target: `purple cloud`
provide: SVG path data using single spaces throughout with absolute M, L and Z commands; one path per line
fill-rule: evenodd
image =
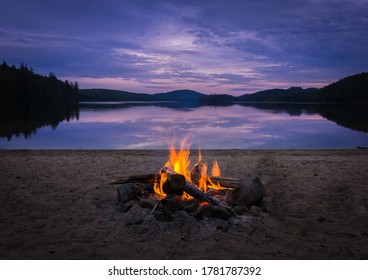
M 367 71 L 368 55 L 366 51 L 368 44 L 367 29 L 368 2 L 363 0 L 319 1 L 314 0 L 294 1 L 178 1 L 170 2 L 165 1 L 72 1 L 50 2 L 45 0 L 29 1 L 9 1 L 2 5 L 3 14 L 0 20 L 0 58 L 11 64 L 26 63 L 37 71 L 47 75 L 51 71 L 60 77 L 79 81 L 81 87 L 105 87 L 138 92 L 159 92 L 181 88 L 190 88 L 207 93 L 230 93 L 235 95 L 275 87 L 301 86 L 306 87 L 321 86 L 352 74 Z

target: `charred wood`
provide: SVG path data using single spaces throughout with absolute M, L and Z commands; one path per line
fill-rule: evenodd
M 159 175 L 154 173 L 148 173 L 146 174 L 129 174 L 122 176 L 119 177 L 115 180 L 109 183 L 110 184 L 115 184 L 134 183 L 152 183 L 154 182 L 156 177 L 159 177 Z
M 162 187 L 163 191 L 168 195 L 177 195 L 181 196 L 183 193 L 186 180 L 184 176 L 176 173 L 170 172 L 168 168 L 164 168 L 161 170 L 161 174 L 165 174 L 166 178 L 166 179 Z
M 129 174 L 119 177 L 115 180 L 109 183 L 112 184 L 136 183 L 153 183 L 159 181 L 160 177 L 160 174 L 150 173 L 145 174 Z M 239 188 L 239 179 L 230 177 L 214 176 L 207 176 L 214 184 L 219 184 L 224 187 L 236 189 Z M 201 176 L 201 168 L 203 168 L 203 163 L 198 163 L 192 168 L 191 173 L 191 177 L 193 184 L 198 184 L 199 180 Z

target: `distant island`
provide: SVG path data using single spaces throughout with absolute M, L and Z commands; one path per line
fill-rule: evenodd
M 279 103 L 332 103 L 341 104 L 345 103 L 352 104 L 357 104 L 368 103 L 368 71 L 362 73 L 344 78 L 336 82 L 319 89 L 317 88 L 310 88 L 304 89 L 300 87 L 292 87 L 288 89 L 273 89 L 261 91 L 250 94 L 245 94 L 237 97 L 226 94 L 212 94 L 208 95 L 192 90 L 177 90 L 164 93 L 151 94 L 139 93 L 135 93 L 124 91 L 104 89 L 81 89 L 79 95 L 79 101 L 85 102 L 90 101 L 170 101 L 197 102 L 201 104 L 218 104 L 242 102 L 256 102 Z

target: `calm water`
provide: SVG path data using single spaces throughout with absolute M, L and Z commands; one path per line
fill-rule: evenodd
M 360 113 L 355 109 L 316 105 L 285 105 L 247 104 L 216 107 L 212 106 L 190 106 L 179 108 L 175 108 L 179 104 L 167 103 L 150 104 L 146 103 L 133 104 L 125 103 L 110 103 L 106 104 L 85 104 L 80 107 L 79 114 L 74 114 L 69 121 L 65 120 L 56 125 L 40 124 L 25 136 L 19 131 L 15 134 L 2 134 L 0 140 L 0 148 L 10 149 L 17 148 L 47 149 L 166 149 L 173 138 L 178 141 L 188 135 L 192 148 L 211 149 L 224 148 L 241 149 L 276 148 L 355 148 L 359 146 L 368 146 L 368 118 L 364 109 Z M 8 120 L 2 120 L 1 125 L 9 127 L 13 126 Z

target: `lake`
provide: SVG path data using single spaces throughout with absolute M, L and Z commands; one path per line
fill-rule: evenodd
M 330 148 L 355 148 L 359 146 L 368 146 L 368 115 L 366 108 L 345 105 L 257 104 L 232 104 L 225 106 L 201 106 L 197 104 L 187 104 L 171 102 L 151 103 L 107 102 L 81 104 L 78 110 L 53 122 L 46 121 L 38 115 L 17 115 L 16 120 L 3 113 L 0 119 L 1 128 L 0 135 L 0 148 L 9 149 L 167 149 L 168 145 L 174 141 L 178 142 L 187 136 L 192 148 L 209 149 L 307 149 Z

